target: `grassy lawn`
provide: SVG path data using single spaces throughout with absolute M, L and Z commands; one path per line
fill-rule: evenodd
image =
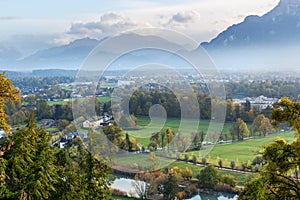
M 72 98 L 67 98 L 65 99 L 58 99 L 55 101 L 49 101 L 48 104 L 49 106 L 56 105 L 63 105 L 67 103 L 67 102 L 71 102 L 72 100 Z M 104 96 L 102 97 L 97 97 L 98 101 L 102 103 L 106 103 L 110 101 L 111 99 L 111 97 Z M 79 98 L 80 101 L 84 100 L 86 98 L 82 97 L 84 98 Z
M 207 162 L 212 163 L 216 165 L 218 165 L 218 161 L 220 158 L 223 162 L 224 167 L 225 166 L 229 166 L 230 165 L 230 161 L 235 161 L 237 166 L 241 165 L 242 162 L 251 162 L 258 154 L 259 156 L 259 151 L 262 151 L 264 146 L 275 140 L 276 140 L 277 137 L 281 137 L 288 141 L 288 142 L 292 142 L 294 139 L 294 135 L 292 131 L 281 133 L 280 133 L 261 138 L 228 144 L 216 145 L 207 156 Z M 192 152 L 188 152 L 189 156 L 195 155 L 199 155 L 199 151 L 196 151 Z
M 168 127 L 175 131 L 175 135 L 178 131 L 180 126 L 180 121 L 182 124 L 181 123 L 181 128 L 180 130 L 182 134 L 187 136 L 189 138 L 191 137 L 191 133 L 195 131 L 201 131 L 207 132 L 209 125 L 210 121 L 208 120 L 201 120 L 198 122 L 191 120 L 183 120 L 182 123 L 180 119 L 168 119 L 165 121 L 161 119 L 153 119 L 152 123 L 149 117 L 138 117 L 138 125 L 140 129 L 138 130 L 124 130 L 127 132 L 133 137 L 135 137 L 140 144 L 145 147 L 149 146 L 151 134 L 157 132 L 158 132 L 162 129 Z M 223 132 L 224 136 L 226 134 L 230 135 L 230 130 L 232 126 L 232 123 L 225 123 L 223 128 Z M 211 125 L 211 131 L 218 130 L 218 126 L 222 126 L 222 124 L 215 123 Z M 198 130 L 194 129 L 198 127 Z
M 154 166 L 157 169 L 167 167 L 173 160 L 163 158 L 159 157 L 156 156 L 156 157 L 155 161 L 151 160 L 150 155 L 151 154 L 128 154 L 130 155 L 126 155 L 115 157 L 113 160 L 115 164 L 115 165 L 122 166 L 126 169 L 138 170 L 141 169 L 148 170 L 152 170 Z
M 139 154 L 135 155 L 131 155 L 127 156 L 119 157 L 114 160 L 116 165 L 126 167 L 126 169 L 133 169 L 137 170 L 136 166 L 147 168 L 151 165 L 151 162 L 148 157 L 149 154 Z M 167 159 L 159 157 L 157 157 L 157 162 L 159 163 L 159 167 L 157 168 L 163 168 L 167 167 L 170 168 L 177 167 L 181 169 L 185 169 L 187 167 L 191 169 L 193 173 L 193 177 L 196 177 L 203 168 L 203 167 L 195 165 L 185 163 L 185 162 L 174 161 Z M 218 170 L 220 175 L 229 174 L 233 176 L 234 176 L 238 183 L 238 185 L 242 185 L 248 180 L 254 176 L 254 174 L 245 174 L 227 171 Z
M 222 175 L 228 174 L 234 176 L 238 183 L 238 185 L 244 185 L 245 182 L 250 179 L 255 175 L 253 174 L 245 174 L 233 172 L 227 171 L 218 170 L 219 174 Z M 177 167 L 181 169 L 185 169 L 187 167 L 191 169 L 193 173 L 193 177 L 195 178 L 200 172 L 204 167 L 196 166 L 198 165 L 193 165 L 182 162 L 177 161 L 172 163 L 169 166 L 170 168 Z
M 131 155 L 119 157 L 114 159 L 114 161 L 116 165 L 125 167 L 125 169 L 131 169 L 138 170 L 137 166 L 138 167 L 143 167 L 143 169 L 148 169 L 152 168 L 150 167 L 152 163 L 149 158 L 149 154 L 138 154 L 134 155 Z M 158 157 L 157 158 L 156 156 L 158 165 L 158 169 L 162 169 L 166 167 L 170 168 L 177 167 L 181 169 L 185 169 L 186 167 L 190 168 L 193 172 L 193 177 L 196 177 L 203 168 L 203 167 L 195 165 L 185 163 L 185 162 L 176 161 L 164 158 Z M 254 176 L 253 174 L 245 174 L 233 172 L 228 171 L 218 170 L 220 175 L 229 174 L 233 176 L 234 176 L 238 183 L 238 185 L 242 185 L 248 180 Z

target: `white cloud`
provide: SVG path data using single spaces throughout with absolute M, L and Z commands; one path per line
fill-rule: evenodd
M 171 20 L 170 18 L 170 23 L 189 23 L 194 22 L 194 21 L 199 19 L 199 15 L 200 16 L 198 12 L 192 10 L 192 11 L 179 12 L 172 16 Z
M 27 18 L 21 14 L 21 20 L 13 20 L 17 17 L 8 17 L 16 14 L 2 13 L 5 17 L 0 17 L 0 27 L 5 27 L 5 31 L 0 33 L 0 41 L 9 41 L 5 38 L 11 37 L 17 33 L 24 35 L 33 35 L 33 38 L 24 40 L 30 44 L 30 40 L 34 40 L 39 35 L 51 35 L 46 43 L 33 43 L 33 47 L 46 46 L 48 41 L 49 46 L 66 44 L 76 39 L 87 37 L 100 39 L 108 35 L 114 35 L 132 29 L 150 27 L 166 28 L 184 33 L 199 42 L 208 41 L 232 24 L 241 22 L 244 16 L 255 14 L 261 14 L 265 13 L 277 4 L 279 0 L 248 0 L 242 1 L 230 0 L 218 1 L 204 0 L 198 1 L 194 0 L 180 1 L 160 1 L 138 0 L 123 0 L 117 3 L 113 2 L 105 2 L 111 6 L 101 8 L 93 7 L 93 9 L 87 9 L 82 4 L 82 11 L 73 11 L 73 8 L 62 12 L 63 16 L 55 16 L 55 18 L 48 17 L 46 14 L 40 18 Z M 29 45 L 22 44 L 11 39 L 11 43 L 19 46 L 27 51 Z M 81 5 L 81 3 L 76 4 Z
M 113 34 L 137 27 L 138 25 L 137 23 L 132 20 L 128 17 L 121 13 L 111 12 L 107 13 L 106 13 L 101 16 L 99 21 L 85 22 L 76 22 L 72 24 L 68 34 L 73 35 L 75 35 L 83 37 L 94 37 L 99 38 L 99 36 L 102 36 L 108 34 Z

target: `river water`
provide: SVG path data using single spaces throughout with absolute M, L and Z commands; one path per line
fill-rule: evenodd
M 197 195 L 192 198 L 188 199 L 189 200 L 235 200 L 237 199 L 237 195 L 231 194 L 221 193 L 217 193 L 215 194 L 201 194 Z M 117 178 L 111 186 L 112 188 L 121 190 L 122 191 L 127 192 L 128 196 L 130 194 L 132 194 L 136 195 L 135 191 L 132 185 L 133 179 L 121 178 Z

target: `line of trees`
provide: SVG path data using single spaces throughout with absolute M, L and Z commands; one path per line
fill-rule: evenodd
M 192 98 L 187 95 L 182 94 L 182 97 L 176 97 L 175 94 L 170 91 L 166 90 L 145 90 L 139 89 L 133 93 L 131 97 L 124 97 L 124 103 L 126 103 L 128 98 L 130 98 L 129 105 L 129 112 L 137 116 L 149 116 L 149 110 L 152 105 L 159 104 L 163 106 L 166 110 L 168 117 L 179 118 L 181 117 L 181 109 L 179 102 L 177 98 L 180 98 L 182 102 L 190 102 L 188 101 L 184 101 L 184 99 Z M 257 115 L 261 113 L 261 111 L 253 109 L 249 101 L 242 105 L 234 104 L 229 98 L 225 101 L 217 100 L 215 98 L 215 103 L 216 107 L 222 106 L 226 107 L 226 118 L 225 118 L 227 122 L 235 122 L 239 118 L 248 123 L 253 121 Z M 196 96 L 198 101 L 200 112 L 200 119 L 211 119 L 211 111 L 212 107 L 211 98 L 209 94 L 204 92 L 197 92 Z M 185 108 L 189 110 L 187 112 L 193 113 L 197 109 L 193 107 L 195 105 L 186 105 Z M 272 108 L 268 108 L 262 111 L 266 116 L 270 115 Z

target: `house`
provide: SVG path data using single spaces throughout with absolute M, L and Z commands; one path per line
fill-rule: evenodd
M 63 149 L 65 146 L 67 142 L 72 140 L 78 136 L 82 138 L 81 139 L 84 141 L 82 142 L 87 142 L 88 138 L 87 134 L 86 133 L 76 132 L 72 132 L 70 133 L 69 133 L 60 139 L 59 144 L 60 149 Z

